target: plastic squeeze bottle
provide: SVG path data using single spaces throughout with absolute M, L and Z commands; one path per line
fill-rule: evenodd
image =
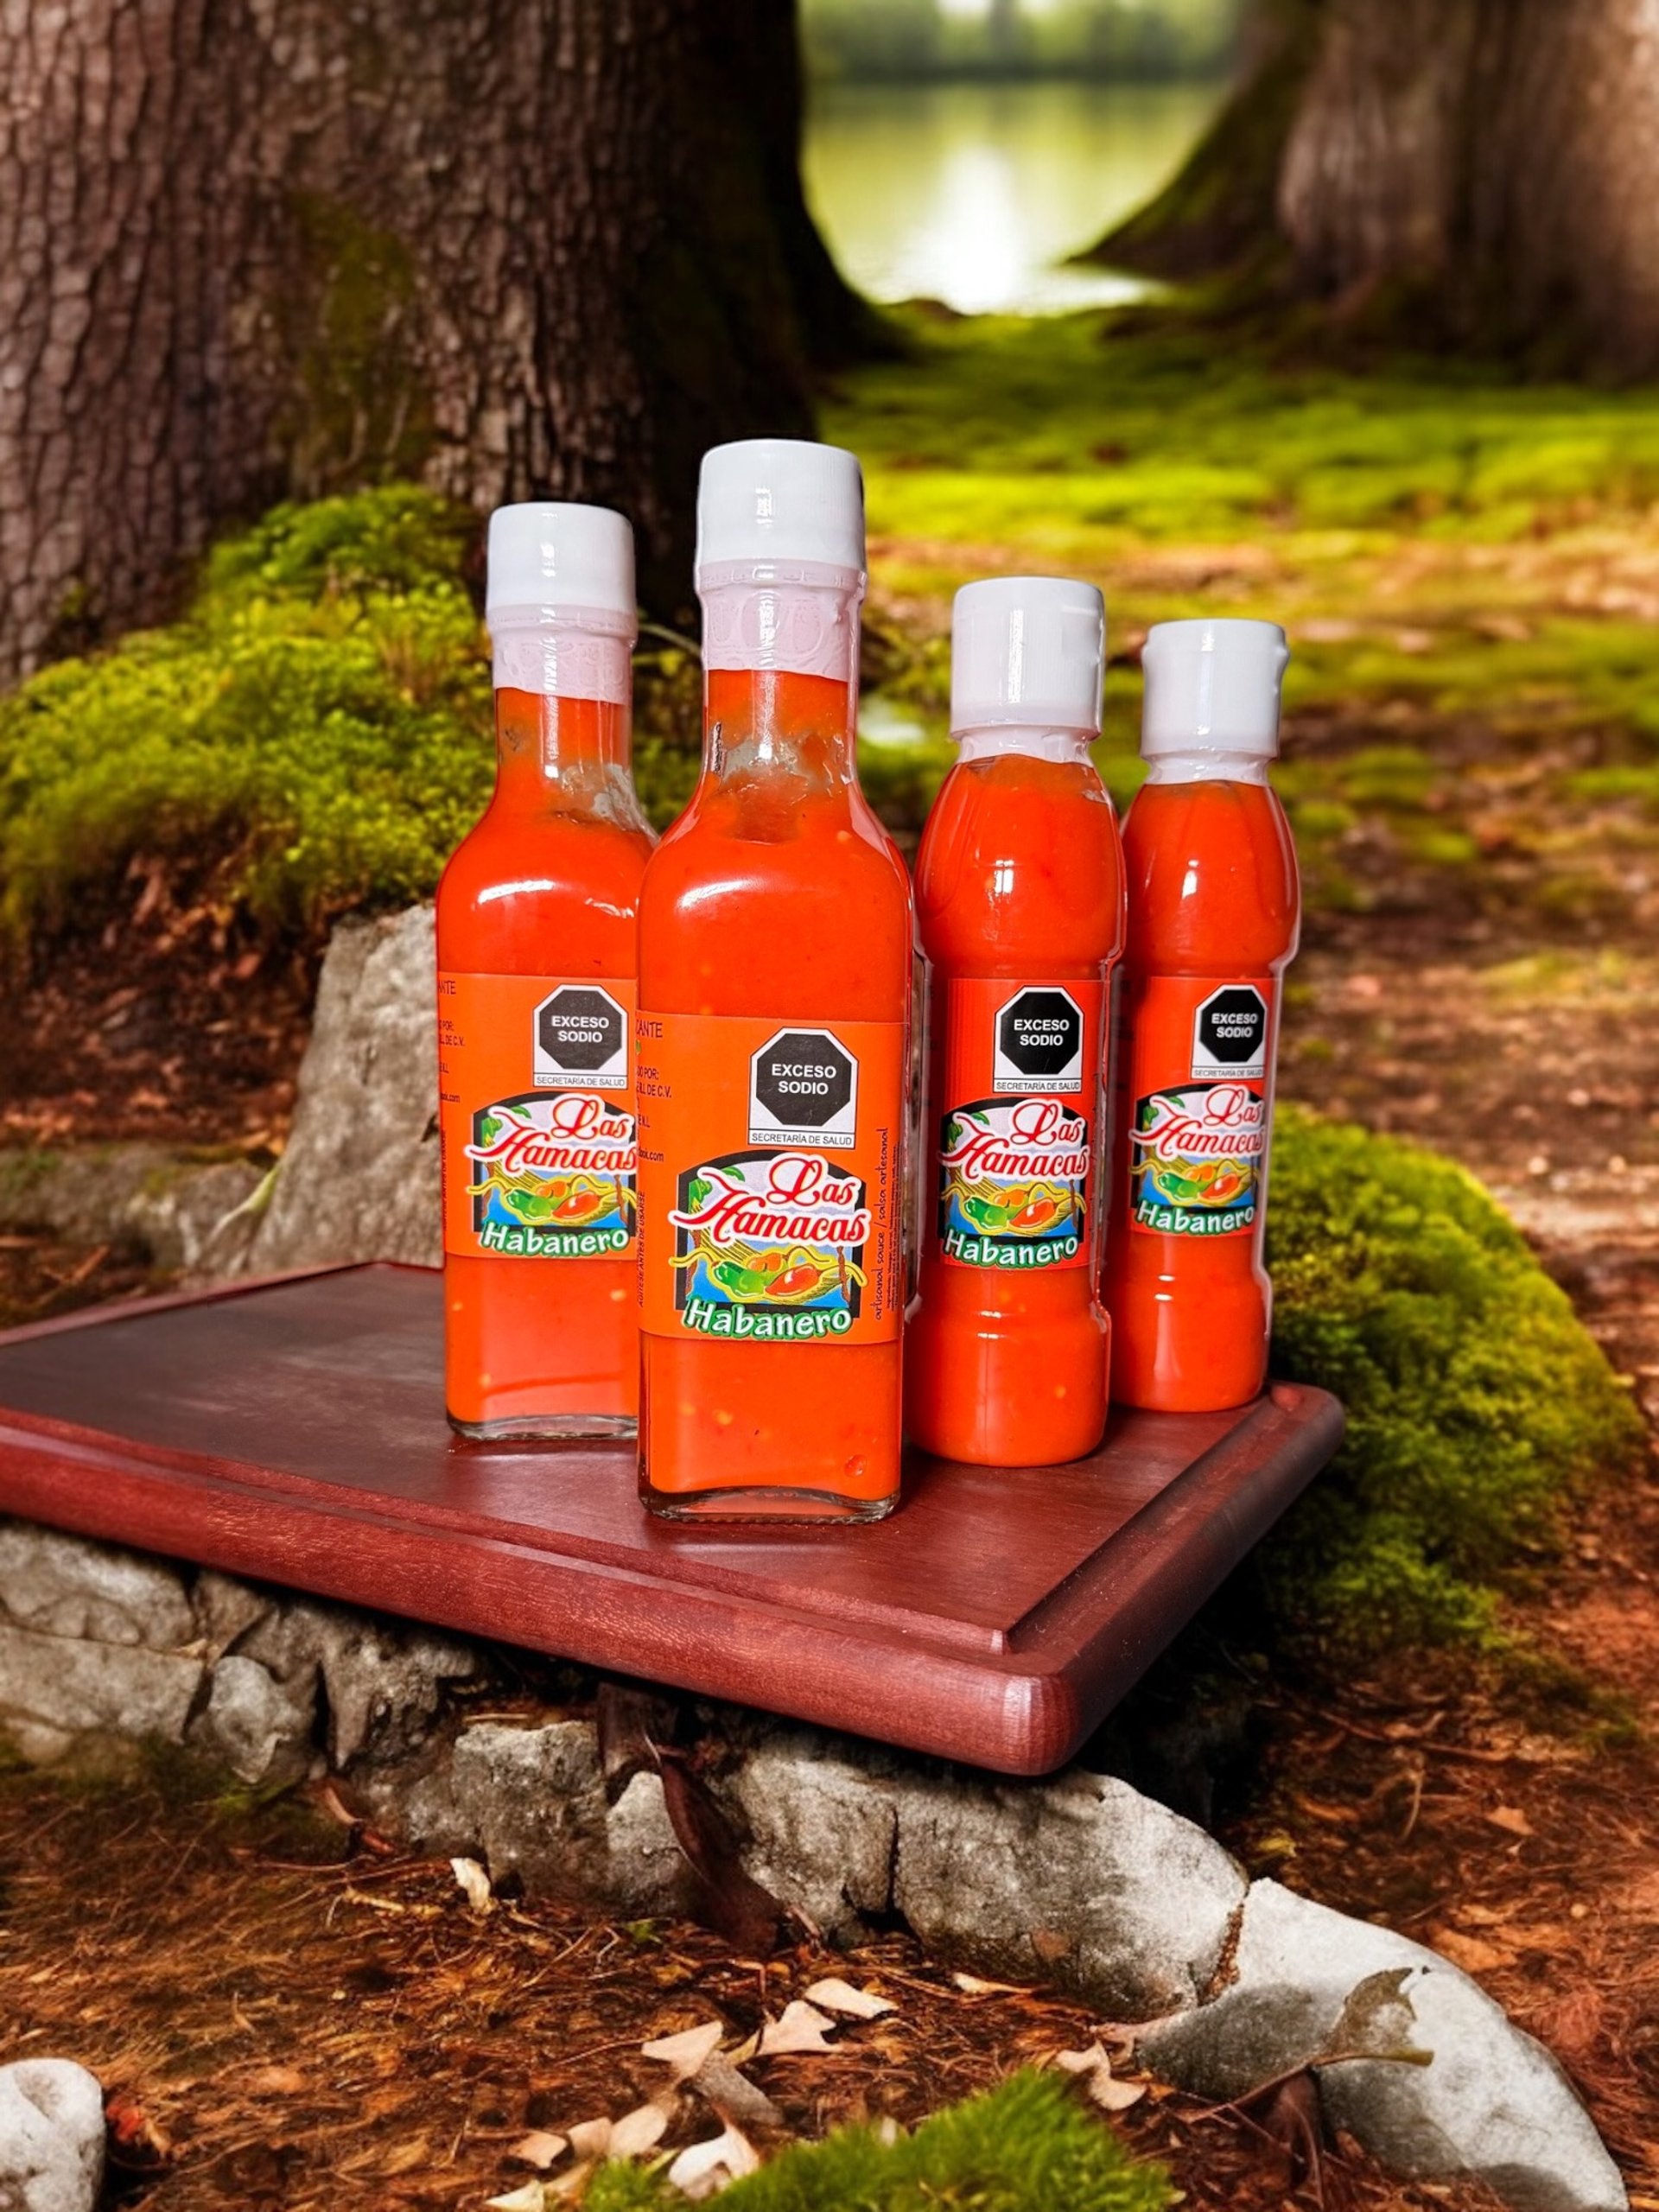
M 1292 832 L 1267 776 L 1276 751 L 1281 679 L 1288 655 L 1282 631 L 1268 622 L 1202 619 L 1154 626 L 1144 646 L 1143 753 L 1149 772 L 1124 822 L 1128 913 L 1106 1296 L 1114 1326 L 1114 1396 L 1128 1404 L 1164 1410 L 1215 1410 L 1247 1403 L 1265 1383 L 1272 1298 L 1262 1254 L 1281 976 L 1299 943 L 1300 887 Z
M 913 954 L 912 901 L 904 862 L 860 791 L 854 754 L 860 606 L 865 582 L 861 476 L 851 454 L 817 444 L 762 439 L 717 448 L 704 457 L 699 495 L 697 583 L 704 607 L 705 747 L 702 777 L 689 806 L 652 858 L 641 898 L 639 1036 L 642 1231 L 641 1498 L 667 1516 L 855 1521 L 882 1517 L 899 1497 L 905 1106 Z
M 953 624 L 952 727 L 960 751 L 926 823 L 917 869 L 922 944 L 932 965 L 932 1031 L 927 1122 L 931 1206 L 907 1352 L 906 1399 L 909 1433 L 925 1448 L 960 1460 L 1013 1466 L 1059 1462 L 1089 1452 L 1100 1442 L 1107 1414 L 1109 1325 L 1098 1297 L 1103 1109 L 1102 1075 L 1110 972 L 1123 940 L 1123 868 L 1116 813 L 1090 753 L 1099 728 L 1105 615 L 1100 592 L 1086 583 L 1041 577 L 985 580 L 957 592 Z
M 535 503 L 499 508 L 490 524 L 486 609 L 493 650 L 498 770 L 493 800 L 446 867 L 436 902 L 447 1408 L 452 1426 L 470 1438 L 631 1435 L 637 1408 L 637 1154 L 632 1036 L 637 893 L 652 844 L 630 774 L 631 648 L 637 631 L 632 532 L 621 515 L 587 505 Z

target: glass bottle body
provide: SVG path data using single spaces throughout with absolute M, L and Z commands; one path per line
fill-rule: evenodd
M 664 1517 L 858 1521 L 882 1517 L 899 1497 L 901 1416 L 899 1322 L 904 1055 L 910 1019 L 914 930 L 905 864 L 859 790 L 854 758 L 857 589 L 843 585 L 823 626 L 843 633 L 827 674 L 786 667 L 710 667 L 706 678 L 705 768 L 691 803 L 654 855 L 641 895 L 639 969 L 645 1303 L 640 1423 L 640 1496 Z M 844 1136 L 828 1128 L 745 1146 L 743 1096 L 755 1045 L 772 1038 L 820 1037 L 831 1063 L 840 1039 L 860 1063 Z M 857 1185 L 877 1224 L 843 1262 L 814 1241 L 811 1222 L 774 1204 L 739 1213 L 739 1242 L 717 1242 L 730 1224 L 690 1211 L 717 1186 L 803 1188 L 802 1179 Z M 721 1055 L 732 1087 L 732 1116 L 707 1147 L 722 1164 L 708 1173 L 689 1151 L 687 1091 L 716 1095 Z M 651 1052 L 687 1038 L 662 1112 L 649 1098 Z M 865 1157 L 874 1124 L 891 1129 L 884 1190 L 873 1187 Z M 665 1141 L 664 1203 L 652 1204 L 650 1174 Z M 706 593 L 711 632 L 721 627 L 720 594 Z M 659 1326 L 653 1326 L 652 1280 L 660 1286 Z M 741 606 L 753 604 L 753 584 L 735 584 Z
M 569 698 L 504 686 L 495 693 L 499 775 L 489 808 L 452 856 L 438 889 L 436 915 L 442 1056 L 448 1066 L 445 992 L 455 979 L 526 979 L 512 1002 L 515 1033 L 545 982 L 577 989 L 599 985 L 619 1007 L 630 1065 L 638 891 L 653 841 L 639 811 L 629 771 L 629 710 L 625 699 Z M 501 1233 L 505 1248 L 481 1250 L 473 1236 L 447 1234 L 444 1270 L 446 1406 L 452 1427 L 472 1440 L 631 1436 L 638 1412 L 638 1338 L 630 1137 L 613 1143 L 609 1170 L 517 1178 L 521 1188 L 507 1193 L 525 1218 Z M 632 1128 L 632 1087 L 600 1091 L 554 1070 L 562 1089 L 538 1095 L 525 1039 L 523 1101 L 530 1118 L 589 1119 L 580 1158 L 594 1162 L 592 1116 L 601 1130 Z M 476 1118 L 446 1071 L 442 1116 L 447 1224 L 457 1218 L 456 1179 L 490 1172 L 465 1151 Z M 600 1206 L 628 1231 L 595 1232 L 580 1226 Z
M 1086 734 L 1021 735 L 975 758 L 971 743 L 948 778 L 927 823 L 917 868 L 921 941 L 933 969 L 921 1296 L 907 1343 L 906 1405 L 912 1440 L 943 1456 L 995 1465 L 1052 1465 L 1092 1451 L 1105 1427 L 1110 1331 L 1097 1291 L 1103 1113 L 1101 1082 L 1111 975 L 1124 928 L 1122 863 L 1115 811 L 1090 757 Z M 1000 1049 L 1011 1026 L 1038 1038 L 1027 1067 Z
M 1128 809 L 1123 835 L 1128 895 L 1105 1293 L 1114 1326 L 1113 1397 L 1124 1403 L 1167 1411 L 1215 1411 L 1249 1402 L 1266 1382 L 1272 1290 L 1263 1262 L 1267 1170 L 1281 976 L 1298 944 L 1300 895 L 1292 832 L 1262 763 L 1227 762 L 1225 773 L 1162 760 Z M 1265 1006 L 1264 1041 L 1258 1060 L 1219 1061 L 1203 1039 L 1204 1009 L 1236 991 L 1246 1010 L 1253 993 Z M 1170 1205 L 1144 1204 L 1147 1165 L 1157 1154 L 1146 1137 L 1173 1097 L 1202 1103 L 1213 1135 L 1189 1112 L 1197 1134 L 1171 1145 L 1178 1172 L 1162 1178 Z M 1216 1182 L 1180 1205 L 1186 1188 L 1217 1173 L 1231 1178 L 1237 1205 Z M 1234 1052 L 1224 1026 L 1211 1041 Z M 1147 1224 L 1181 1224 L 1173 1232 Z

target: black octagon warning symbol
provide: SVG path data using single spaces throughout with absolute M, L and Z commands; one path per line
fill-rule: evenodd
M 625 1080 L 629 1019 L 626 1010 L 607 992 L 595 987 L 569 985 L 559 988 L 537 1007 L 535 1018 L 535 1072 L 537 1082 L 556 1084 L 569 1078 Z
M 843 1123 L 850 1129 L 857 1066 L 852 1056 L 830 1033 L 815 1030 L 781 1032 L 754 1056 L 752 1069 L 752 1103 L 783 1128 L 821 1131 Z
M 1077 1073 L 1083 1048 L 1084 1019 L 1081 1010 L 1068 994 L 1058 989 L 1034 988 L 1020 991 L 998 1012 L 996 1040 L 998 1058 L 1020 1077 L 1046 1080 Z
M 1269 1011 L 1262 993 L 1249 985 L 1224 987 L 1210 996 L 1198 1008 L 1194 1037 L 1194 1060 L 1208 1065 L 1237 1069 L 1261 1065 L 1264 1061 Z

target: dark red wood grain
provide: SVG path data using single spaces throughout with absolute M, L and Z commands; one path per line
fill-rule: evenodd
M 442 1419 L 439 1275 L 377 1264 L 108 1309 L 0 1335 L 0 1510 L 1016 1774 L 1043 1773 L 1065 1761 L 1330 1456 L 1342 1434 L 1342 1409 L 1324 1392 L 1279 1383 L 1252 1407 L 1214 1416 L 1115 1413 L 1106 1445 L 1089 1459 L 1045 1470 L 986 1470 L 917 1457 L 898 1514 L 873 1527 L 817 1529 L 662 1524 L 638 1507 L 631 1449 L 593 1445 L 540 1450 L 464 1445 Z

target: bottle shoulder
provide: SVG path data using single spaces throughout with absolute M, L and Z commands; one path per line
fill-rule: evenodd
M 525 973 L 589 972 L 626 976 L 632 974 L 639 895 L 652 842 L 647 829 L 590 818 L 563 817 L 504 819 L 493 810 L 486 814 L 453 853 L 435 894 L 439 963 L 450 968 Z
M 1207 781 L 1143 787 L 1129 808 L 1123 835 L 1128 899 L 1128 961 L 1131 969 L 1144 972 L 1203 974 L 1275 970 L 1294 953 L 1300 932 L 1300 891 L 1294 837 L 1278 797 L 1267 785 Z
M 757 906 L 777 918 L 787 910 L 779 901 L 813 904 L 825 899 L 871 898 L 910 906 L 909 874 L 896 844 L 866 804 L 798 809 L 769 836 L 743 835 L 713 809 L 700 808 L 695 800 L 659 842 L 646 869 L 641 903 L 656 920 L 684 907 L 692 917 Z
M 869 810 L 842 804 L 801 808 L 783 834 L 760 837 L 734 835 L 716 808 L 701 811 L 695 804 L 653 854 L 640 897 L 639 950 L 642 1002 L 664 1011 L 741 1014 L 800 1011 L 856 1020 L 905 1018 L 915 941 L 909 873 L 895 844 Z
M 918 861 L 918 909 L 924 946 L 935 963 L 945 971 L 992 976 L 1037 970 L 1084 974 L 1110 961 L 1121 949 L 1124 925 L 1123 858 L 1116 811 L 1091 763 L 1057 763 L 1004 755 L 991 760 L 959 764 L 948 777 L 925 825 Z

